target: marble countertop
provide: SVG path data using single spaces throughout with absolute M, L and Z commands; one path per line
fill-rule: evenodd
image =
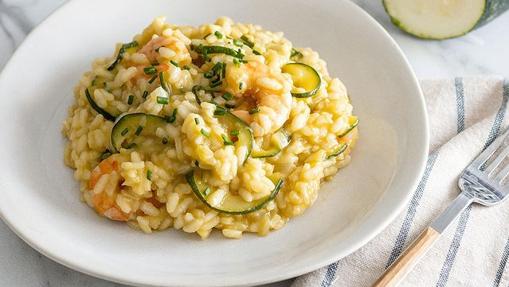
M 509 58 L 505 52 L 509 51 L 509 37 L 507 37 L 507 27 L 509 27 L 509 12 L 487 25 L 461 38 L 445 41 L 422 41 L 404 34 L 392 26 L 381 5 L 381 1 L 373 0 L 353 0 L 383 25 L 399 44 L 407 56 L 418 77 L 423 78 L 448 77 L 479 75 L 497 75 L 509 77 Z M 35 251 L 17 237 L 4 223 L 0 221 L 0 286 L 70 286 L 85 286 L 112 287 L 121 285 L 94 278 L 71 270 L 46 258 Z M 0 70 L 4 65 L 16 48 L 33 28 L 66 0 L 0 0 Z M 290 286 L 290 280 L 265 286 Z

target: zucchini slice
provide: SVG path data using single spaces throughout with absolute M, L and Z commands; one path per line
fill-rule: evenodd
M 283 180 L 281 178 L 275 182 L 275 187 L 269 195 L 263 198 L 249 202 L 245 201 L 239 195 L 235 195 L 225 192 L 218 194 L 214 194 L 221 191 L 212 190 L 202 180 L 201 171 L 197 170 L 193 170 L 187 173 L 185 177 L 193 192 L 202 202 L 210 208 L 222 213 L 235 214 L 245 214 L 253 212 L 260 209 L 270 201 L 274 199 L 280 190 L 283 184 Z
M 329 152 L 327 154 L 326 159 L 330 159 L 334 157 L 338 156 L 344 152 L 348 146 L 348 144 L 344 142 L 344 140 L 340 139 L 347 135 L 354 129 L 357 127 L 359 122 L 357 117 L 355 116 L 350 116 L 348 120 L 349 121 L 350 127 L 344 132 L 340 135 L 338 137 L 340 141 L 340 143 L 334 148 Z
M 356 127 L 357 127 L 359 122 L 357 117 L 355 116 L 350 116 L 348 120 L 349 122 L 350 127 L 344 132 L 340 135 L 338 137 L 340 138 L 345 136 L 349 133 Z
M 225 126 L 228 132 L 228 136 L 233 139 L 234 144 L 237 150 L 242 146 L 246 146 L 246 153 L 245 158 L 241 161 L 244 163 L 248 158 L 251 154 L 254 140 L 252 131 L 248 124 L 230 112 L 223 108 L 224 113 L 218 114 L 216 112 L 216 117 L 223 126 Z
M 344 143 L 340 143 L 340 144 L 329 152 L 327 154 L 326 159 L 330 159 L 334 157 L 338 156 L 343 153 L 346 149 L 348 145 Z
M 165 118 L 154 115 L 142 113 L 132 113 L 130 114 L 126 114 L 117 119 L 111 133 L 111 144 L 115 152 L 118 152 L 122 148 L 129 148 L 137 144 L 137 139 L 140 137 L 147 137 L 151 136 L 155 137 L 157 128 L 164 128 L 168 123 Z
M 290 143 L 290 139 L 289 137 L 283 129 L 280 129 L 280 130 L 274 133 L 271 137 L 271 144 L 269 148 L 264 150 L 265 149 L 254 149 L 250 155 L 254 158 L 265 158 L 274 156 L 278 154 Z
M 320 87 L 321 83 L 321 79 L 319 73 L 312 67 L 308 65 L 301 63 L 290 63 L 282 66 L 282 72 L 290 74 L 293 81 L 294 88 L 292 92 L 292 96 L 299 98 L 305 98 L 310 97 L 316 94 Z M 304 92 L 296 91 L 295 87 L 296 88 L 301 88 L 298 90 L 304 89 Z
M 109 112 L 102 108 L 95 102 L 90 93 L 88 88 L 86 89 L 85 90 L 85 94 L 88 101 L 92 108 L 98 113 L 102 115 L 106 119 L 114 122 L 116 118 L 119 115 L 114 115 L 113 113 Z
M 509 1 L 505 0 L 458 0 L 454 1 L 434 0 L 384 0 L 383 3 L 386 11 L 390 17 L 393 24 L 405 32 L 417 37 L 427 39 L 446 39 L 461 36 L 487 23 L 509 9 Z

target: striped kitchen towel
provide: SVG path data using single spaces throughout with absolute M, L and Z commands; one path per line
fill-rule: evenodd
M 345 286 L 370 286 L 382 273 L 418 235 L 453 199 L 460 192 L 457 183 L 459 174 L 481 150 L 488 145 L 506 128 L 509 121 L 508 107 L 509 83 L 500 78 L 460 78 L 445 80 L 422 80 L 421 84 L 426 101 L 431 131 L 430 152 L 425 171 L 408 205 L 401 214 L 388 228 L 359 250 L 335 263 L 300 277 L 294 281 L 293 287 L 312 286 L 334 287 Z M 435 245 L 401 284 L 402 287 L 435 286 L 505 286 L 509 286 L 509 271 L 507 265 L 509 254 L 509 200 L 496 206 L 487 208 L 479 205 L 474 205 L 464 211 L 458 219 L 449 226 Z

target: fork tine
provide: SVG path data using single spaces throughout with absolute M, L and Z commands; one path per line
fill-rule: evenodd
M 505 129 L 507 130 L 501 135 L 496 138 L 494 142 L 489 145 L 482 153 L 478 155 L 478 157 L 474 159 L 470 166 L 475 168 L 480 169 L 483 164 L 491 157 L 505 140 L 509 134 L 509 129 Z
M 496 168 L 504 161 L 509 154 L 509 145 L 505 147 L 504 148 L 501 152 L 488 166 L 484 171 L 491 175 Z
M 497 174 L 494 178 L 495 181 L 499 183 L 503 181 L 507 176 L 509 173 L 509 165 L 507 165 L 499 172 Z

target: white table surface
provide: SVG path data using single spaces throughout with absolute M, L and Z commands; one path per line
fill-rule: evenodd
M 494 75 L 509 76 L 509 37 L 507 33 L 509 25 L 509 13 L 503 15 L 489 24 L 461 38 L 445 41 L 423 41 L 407 36 L 391 25 L 379 0 L 353 0 L 381 23 L 385 27 L 398 43 L 406 54 L 418 77 L 423 78 L 449 77 L 479 75 Z M 4 223 L 0 221 L 0 286 L 44 286 L 48 287 L 53 286 L 97 286 L 112 287 L 121 285 L 94 278 L 71 270 L 46 258 L 31 248 L 10 231 Z M 66 0 L 0 0 L 0 68 L 2 68 L 16 48 L 33 28 Z M 292 281 L 289 280 L 268 285 L 266 287 L 289 286 Z

